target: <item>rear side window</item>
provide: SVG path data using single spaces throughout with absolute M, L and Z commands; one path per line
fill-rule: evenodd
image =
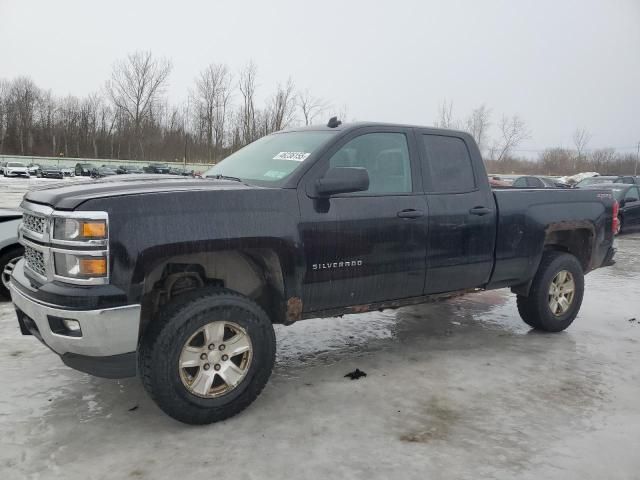
M 476 187 L 473 169 L 469 153 L 463 140 L 459 138 L 436 135 L 422 135 L 427 157 L 428 168 L 426 170 L 430 180 L 426 185 L 431 185 L 430 192 L 443 193 L 464 192 L 473 191 Z

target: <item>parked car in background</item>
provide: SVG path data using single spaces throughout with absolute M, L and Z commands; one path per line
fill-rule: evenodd
M 38 172 L 37 176 L 41 178 L 55 178 L 62 179 L 64 176 L 61 170 L 58 166 L 54 165 L 44 165 Z
M 507 187 L 511 186 L 511 183 L 502 179 L 500 176 L 497 176 L 493 175 L 495 176 L 490 176 L 488 177 L 489 181 L 489 185 L 492 187 Z
M 77 163 L 75 167 L 75 175 L 78 176 L 91 176 L 91 172 L 96 168 L 93 164 L 89 163 Z
M 181 167 L 170 167 L 170 169 L 169 173 L 173 175 L 189 176 L 193 177 L 194 176 L 194 172 L 191 168 L 191 170 Z
M 619 204 L 618 217 L 618 234 L 631 228 L 640 227 L 640 186 L 633 184 L 619 183 L 594 184 L 582 188 L 603 190 L 601 189 L 611 189 L 612 193 Z
M 556 179 L 548 177 L 540 176 L 523 176 L 518 178 L 513 182 L 512 187 L 519 188 L 569 188 L 569 185 Z
M 144 167 L 143 168 L 144 172 L 146 173 L 165 174 L 169 174 L 170 170 L 170 168 L 167 164 L 155 163 L 150 163 L 150 164 Z
M 92 178 L 102 178 L 108 176 L 116 175 L 116 171 L 112 168 L 104 165 L 103 166 L 97 167 L 92 170 L 91 175 Z
M 140 174 L 144 173 L 144 171 L 141 167 L 133 165 L 119 165 L 115 170 L 117 174 Z
M 14 177 L 19 176 L 30 177 L 30 174 L 28 168 L 24 163 L 20 162 L 14 162 L 8 161 L 4 167 L 3 172 L 4 177 Z
M 18 242 L 18 227 L 22 218 L 22 212 L 15 210 L 0 209 L 0 272 L 2 281 L 0 284 L 0 297 L 9 298 L 7 285 L 14 266 L 22 256 L 24 251 L 23 247 Z
M 39 164 L 32 163 L 26 166 L 28 170 L 30 175 L 32 175 L 37 176 L 39 171 L 40 171 L 41 167 Z
M 589 185 L 609 183 L 636 184 L 638 184 L 638 180 L 632 176 L 608 175 L 600 175 L 583 179 L 575 185 L 575 188 L 582 188 Z
M 68 166 L 62 165 L 61 164 L 60 169 L 63 175 L 63 177 L 70 177 L 75 176 L 75 173 L 73 168 Z

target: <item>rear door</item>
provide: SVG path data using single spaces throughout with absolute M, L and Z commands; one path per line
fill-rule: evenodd
M 496 221 L 495 199 L 486 182 L 483 171 L 476 170 L 471 155 L 475 155 L 480 162 L 480 154 L 470 137 L 463 135 L 436 133 L 427 129 L 417 129 L 417 138 L 422 160 L 423 183 L 425 188 L 428 207 L 427 278 L 425 288 L 427 294 L 459 290 L 481 286 L 488 282 L 493 267 Z
M 420 165 L 411 128 L 374 127 L 357 130 L 342 139 L 325 154 L 304 177 L 298 190 L 301 213 L 300 231 L 307 269 L 303 284 L 304 310 L 311 311 L 411 297 L 422 295 L 425 277 L 426 249 L 426 202 L 422 191 Z M 309 194 L 317 180 L 333 167 L 357 167 L 366 169 L 370 179 L 369 191 L 337 195 L 327 198 L 312 198 Z

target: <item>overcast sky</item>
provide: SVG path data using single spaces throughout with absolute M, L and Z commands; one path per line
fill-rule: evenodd
M 484 103 L 492 109 L 494 124 L 502 114 L 519 114 L 528 124 L 533 137 L 520 147 L 523 151 L 572 144 L 572 131 L 581 126 L 592 132 L 591 148 L 610 145 L 629 152 L 640 139 L 640 0 L 570 0 L 351 1 L 172 1 L 66 1 L 0 0 L 0 77 L 29 76 L 58 95 L 83 95 L 102 88 L 114 61 L 137 49 L 151 49 L 155 55 L 170 57 L 174 66 L 168 91 L 171 101 L 182 102 L 198 71 L 211 62 L 224 62 L 236 70 L 252 59 L 258 67 L 259 93 L 266 97 L 277 83 L 291 76 L 295 84 L 348 109 L 348 118 L 432 125 L 443 98 L 453 101 L 455 117 L 464 117 L 474 107 Z

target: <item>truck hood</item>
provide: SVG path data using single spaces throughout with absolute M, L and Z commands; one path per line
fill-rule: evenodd
M 214 179 L 195 179 L 182 176 L 164 175 L 120 175 L 97 180 L 68 183 L 58 183 L 30 191 L 25 195 L 24 199 L 31 202 L 50 206 L 59 210 L 73 210 L 87 200 L 108 197 L 157 193 L 168 193 L 178 191 L 254 189 L 261 188 L 234 181 Z

